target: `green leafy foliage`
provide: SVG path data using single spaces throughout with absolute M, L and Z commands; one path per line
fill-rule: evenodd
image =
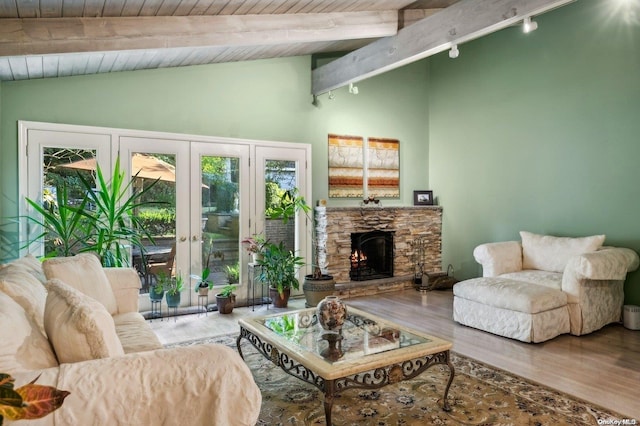
M 260 279 L 263 283 L 267 284 L 277 289 L 281 296 L 285 288 L 290 288 L 299 289 L 299 283 L 296 276 L 296 269 L 304 265 L 304 261 L 302 257 L 296 256 L 292 251 L 285 248 L 283 241 L 278 244 L 270 243 L 265 244 L 263 252 L 263 258 L 256 262 L 261 266 Z
M 235 263 L 237 264 L 231 265 L 227 265 L 225 268 L 226 275 L 228 280 L 230 284 L 238 283 L 239 282 L 240 270 L 240 266 L 238 262 Z
M 26 201 L 37 214 L 26 219 L 42 228 L 42 232 L 30 242 L 47 237 L 47 244 L 45 248 L 45 256 L 49 257 L 64 256 L 70 256 L 82 250 L 85 243 L 85 237 L 88 232 L 88 222 L 84 213 L 88 201 L 85 197 L 78 206 L 74 207 L 70 205 L 67 186 L 63 185 L 57 192 L 55 198 L 50 192 L 46 191 L 43 197 L 43 205 L 27 198 Z
M 143 209 L 139 211 L 138 215 L 137 215 L 143 228 L 153 235 L 169 235 L 175 232 L 176 217 L 175 208 L 162 208 L 160 209 Z
M 27 198 L 26 201 L 37 214 L 26 217 L 29 221 L 42 227 L 42 232 L 28 242 L 27 246 L 45 237 L 54 244 L 48 248 L 47 256 L 69 256 L 82 252 L 95 252 L 101 260 L 103 266 L 110 267 L 129 266 L 129 251 L 125 243 L 142 248 L 142 240 L 145 236 L 153 243 L 153 238 L 136 213 L 142 207 L 163 203 L 141 200 L 145 193 L 159 181 L 154 181 L 141 191 L 132 190 L 133 179 L 125 178 L 125 173 L 121 170 L 119 157 L 114 167 L 111 181 L 107 182 L 99 166 L 96 170 L 96 181 L 88 178 L 79 173 L 77 174 L 84 196 L 77 206 L 72 206 L 69 199 L 66 180 L 58 189 L 55 202 L 52 197 L 46 198 L 42 204 Z
M 142 248 L 142 238 L 146 237 L 153 242 L 153 236 L 146 230 L 138 216 L 134 214 L 137 209 L 157 202 L 142 201 L 143 194 L 159 181 L 154 181 L 142 191 L 130 191 L 134 179 L 127 179 L 120 167 L 120 159 L 117 157 L 111 181 L 107 182 L 99 166 L 96 171 L 97 178 L 95 184 L 97 188 L 93 189 L 94 182 L 90 181 L 83 176 L 79 175 L 90 203 L 96 207 L 94 211 L 84 211 L 84 216 L 89 219 L 91 232 L 87 247 L 82 251 L 92 251 L 98 254 L 104 267 L 116 267 L 129 266 L 129 252 L 121 241 L 127 241 L 132 245 Z
M 236 289 L 236 286 L 234 285 L 227 285 L 225 286 L 224 286 L 218 295 L 218 296 L 223 297 L 230 297 Z

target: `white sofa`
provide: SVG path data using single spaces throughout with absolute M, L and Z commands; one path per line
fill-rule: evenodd
M 483 277 L 462 281 L 454 286 L 453 318 L 456 322 L 503 336 L 527 342 L 541 342 L 562 334 L 584 335 L 621 320 L 624 297 L 623 287 L 627 272 L 637 270 L 640 259 L 635 251 L 625 248 L 603 247 L 604 235 L 581 238 L 568 238 L 538 235 L 522 231 L 522 242 L 514 241 L 482 244 L 474 249 L 474 257 L 483 267 Z
M 255 425 L 260 411 L 261 395 L 248 368 L 236 351 L 223 345 L 201 345 L 164 349 L 155 335 L 137 309 L 140 281 L 136 271 L 126 268 L 103 268 L 93 255 L 80 255 L 73 258 L 63 258 L 45 262 L 46 279 L 40 262 L 30 255 L 0 267 L 0 373 L 11 374 L 16 389 L 34 380 L 40 385 L 48 385 L 70 393 L 57 410 L 39 419 L 15 421 L 17 425 Z

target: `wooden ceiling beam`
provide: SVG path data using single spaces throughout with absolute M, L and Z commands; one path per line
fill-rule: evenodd
M 96 18 L 54 18 L 0 19 L 0 56 L 8 56 L 147 49 L 205 46 L 253 46 L 384 37 L 396 34 L 398 29 L 398 12 L 393 11 L 264 15 L 120 17 Z
M 463 0 L 400 30 L 397 35 L 378 40 L 312 71 L 312 94 L 317 95 L 383 73 L 448 49 L 453 45 L 472 40 L 497 31 L 512 25 L 528 16 L 535 16 L 576 0 Z

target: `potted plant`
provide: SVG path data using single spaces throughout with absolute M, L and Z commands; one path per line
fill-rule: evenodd
M 208 291 L 212 289 L 214 283 L 207 280 L 210 274 L 210 269 L 207 267 L 205 267 L 202 272 L 202 276 L 199 285 L 195 287 L 194 291 L 200 295 L 204 296 L 208 296 Z
M 152 284 L 149 289 L 149 295 L 151 300 L 154 301 L 160 301 L 163 299 L 165 291 L 164 287 L 162 283 L 160 283 L 160 277 L 158 277 L 158 281 L 156 284 Z
M 318 239 L 314 237 L 313 230 L 311 236 L 313 248 L 313 258 L 312 263 L 313 273 L 305 276 L 305 280 L 303 286 L 307 307 L 314 307 L 323 299 L 327 296 L 334 294 L 335 290 L 335 281 L 331 275 L 323 274 L 318 257 L 320 249 Z M 293 219 L 298 211 L 302 211 L 312 224 L 314 219 L 310 216 L 311 208 L 306 202 L 304 197 L 300 196 L 298 188 L 294 188 L 282 195 L 279 206 L 275 207 L 270 215 L 271 219 L 282 219 L 285 224 L 288 220 Z
M 254 264 L 262 257 L 262 253 L 267 242 L 265 236 L 261 234 L 255 234 L 254 236 L 245 238 L 242 242 L 245 246 L 248 253 L 252 255 Z
M 273 301 L 274 307 L 282 308 L 287 306 L 291 288 L 298 290 L 299 286 L 299 282 L 296 276 L 296 269 L 304 265 L 303 258 L 295 255 L 291 250 L 286 249 L 282 241 L 278 244 L 270 243 L 265 244 L 263 252 L 263 258 L 256 263 L 261 266 L 259 278 L 262 282 L 269 286 L 270 296 Z
M 181 297 L 181 293 L 184 289 L 184 282 L 182 277 L 179 273 L 176 278 L 170 278 L 164 281 L 163 285 L 165 286 L 167 306 L 170 308 L 176 308 L 180 305 Z
M 232 313 L 235 303 L 236 297 L 234 293 L 236 286 L 230 284 L 223 287 L 220 293 L 216 294 L 216 301 L 219 314 L 228 314 Z

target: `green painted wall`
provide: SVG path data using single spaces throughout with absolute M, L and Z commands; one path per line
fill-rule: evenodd
M 444 208 L 443 243 L 443 261 L 452 264 L 462 278 L 477 276 L 482 271 L 472 258 L 472 250 L 478 243 L 516 239 L 520 230 L 567 236 L 579 236 L 603 233 L 607 235 L 606 244 L 640 249 L 640 167 L 640 7 L 638 2 L 620 2 L 597 0 L 582 0 L 539 17 L 539 30 L 526 35 L 514 27 L 461 46 L 459 59 L 450 60 L 445 52 L 430 60 L 429 117 L 429 181 Z M 626 286 L 626 303 L 640 304 L 640 272 L 631 274 Z
M 309 143 L 313 145 L 313 199 L 327 198 L 327 133 L 339 133 L 398 138 L 401 142 L 402 199 L 389 200 L 388 204 L 412 204 L 412 189 L 427 188 L 427 133 L 425 108 L 427 82 L 427 62 L 417 63 L 361 83 L 359 96 L 349 95 L 347 88 L 334 91 L 335 99 L 329 102 L 327 94 L 320 97 L 320 107 L 313 106 L 310 93 L 311 71 L 311 57 L 301 57 L 178 68 L 2 83 L 0 95 L 0 192 L 7 202 L 0 205 L 0 218 L 17 214 L 17 120 L 24 120 L 161 131 L 278 141 Z M 357 205 L 359 200 L 331 199 L 331 205 Z

